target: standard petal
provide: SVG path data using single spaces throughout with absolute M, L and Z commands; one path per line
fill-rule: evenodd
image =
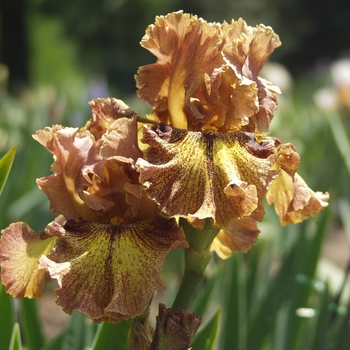
M 272 120 L 274 111 L 277 107 L 276 94 L 281 91 L 275 86 L 257 75 L 274 49 L 281 45 L 279 38 L 270 27 L 260 25 L 254 28 L 247 25 L 244 20 L 240 19 L 229 24 L 208 23 L 200 18 L 179 12 L 157 17 L 154 25 L 149 26 L 143 39 L 141 45 L 153 53 L 157 58 L 157 63 L 140 67 L 136 78 L 139 97 L 150 103 L 153 108 L 152 114 L 156 115 L 160 121 L 178 128 L 199 131 L 214 128 L 220 132 L 266 130 Z
M 277 107 L 277 101 L 276 94 L 280 93 L 279 88 L 258 76 L 258 74 L 268 58 L 275 49 L 281 45 L 278 35 L 269 27 L 264 26 L 262 24 L 254 28 L 247 25 L 243 18 L 236 21 L 232 20 L 230 24 L 224 22 L 221 28 L 224 38 L 223 54 L 230 66 L 242 80 L 244 79 L 256 83 L 259 103 L 259 108 L 254 115 L 249 115 L 249 125 L 243 125 L 242 131 L 253 131 L 256 129 L 262 131 L 267 129 L 273 117 L 274 111 Z
M 158 58 L 156 63 L 140 67 L 136 78 L 138 90 L 138 96 L 151 104 L 155 113 L 161 121 L 176 127 L 186 129 L 188 124 L 186 106 L 186 90 L 191 88 L 193 84 L 199 85 L 205 82 L 206 78 L 211 76 L 217 68 L 221 67 L 224 62 L 220 50 L 222 43 L 218 24 L 208 23 L 202 19 L 179 11 L 163 16 L 156 17 L 155 24 L 148 27 L 146 33 L 141 42 L 142 46 L 154 54 Z
M 145 159 L 139 159 L 136 165 L 140 173 L 140 182 L 146 186 L 146 192 L 150 198 L 158 203 L 161 211 L 167 215 L 201 219 L 210 218 L 214 219 L 214 225 L 220 228 L 225 227 L 235 219 L 250 215 L 254 212 L 258 217 L 262 199 L 265 195 L 267 188 L 279 170 L 270 170 L 271 164 L 268 158 L 274 151 L 276 139 L 270 138 L 259 138 L 253 134 L 239 132 L 223 134 L 212 134 L 186 131 L 167 127 L 161 131 L 162 128 L 153 130 L 145 128 L 143 141 L 151 147 L 145 152 Z
M 104 321 L 114 323 L 142 314 L 147 306 L 152 295 L 157 289 L 163 289 L 164 285 L 160 281 L 160 274 L 164 258 L 172 249 L 188 246 L 183 233 L 173 220 L 149 220 L 137 223 L 121 225 L 101 224 L 84 221 L 80 222 L 68 221 L 65 225 L 65 230 L 58 224 L 51 225 L 51 233 L 57 235 L 58 239 L 54 250 L 50 256 L 41 259 L 40 266 L 47 268 L 52 278 L 57 278 L 59 287 L 56 291 L 57 301 L 64 311 L 70 314 L 75 310 L 79 310 L 97 322 Z
M 240 252 L 238 251 L 246 252 L 254 245 L 258 237 L 260 231 L 258 229 L 256 220 L 250 217 L 245 217 L 231 223 L 228 227 L 220 230 L 218 234 L 215 238 L 211 246 L 211 250 L 216 252 L 220 258 L 224 259 L 229 258 L 232 254 L 232 252 Z
M 39 236 L 25 223 L 21 222 L 17 222 L 12 224 L 7 228 L 2 231 L 2 235 L 0 239 L 0 260 L 2 283 L 6 286 L 6 291 L 14 297 L 20 299 L 25 297 L 32 298 L 36 298 L 41 297 L 46 278 L 47 270 L 38 268 L 38 262 L 40 257 L 49 253 L 55 242 L 56 238 L 48 236 L 41 232 Z
M 235 70 L 241 75 L 253 80 L 255 79 L 268 58 L 275 49 L 281 45 L 278 35 L 274 33 L 271 27 L 267 27 L 262 24 L 254 28 L 255 27 L 248 26 L 244 20 L 240 18 L 238 21 L 231 20 L 233 21 L 229 24 L 225 21 L 221 27 L 224 38 L 224 44 L 223 51 L 225 57 Z

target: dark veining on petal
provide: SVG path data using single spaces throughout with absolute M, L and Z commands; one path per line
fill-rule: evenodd
M 206 154 L 208 162 L 207 163 L 207 169 L 208 173 L 214 175 L 214 159 L 213 148 L 214 140 L 217 136 L 214 134 L 210 134 L 204 133 L 203 132 L 202 137 L 206 146 Z
M 272 137 L 267 140 L 262 141 L 258 141 L 254 133 L 246 132 L 236 132 L 238 141 L 249 153 L 258 158 L 266 159 L 266 158 L 274 153 L 274 149 L 281 143 L 277 138 L 272 138 Z
M 108 281 L 113 280 L 112 258 L 113 256 L 113 246 L 115 242 L 116 238 L 121 232 L 121 228 L 117 225 L 105 224 L 97 224 L 86 221 L 81 221 L 77 222 L 73 220 L 68 220 L 64 226 L 65 230 L 77 236 L 106 234 L 109 234 L 108 252 L 106 258 L 104 262 L 104 266 L 103 273 L 101 270 L 101 275 L 103 275 L 103 280 Z M 110 302 L 110 298 L 114 293 L 114 283 L 105 283 L 104 286 L 105 290 L 101 292 L 105 297 L 101 299 L 102 305 L 100 305 L 102 309 L 106 308 Z

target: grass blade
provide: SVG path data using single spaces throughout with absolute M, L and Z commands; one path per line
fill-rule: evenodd
M 224 272 L 224 280 L 227 279 L 226 283 L 224 283 L 224 289 L 226 292 L 226 296 L 222 292 L 223 302 L 223 314 L 222 321 L 223 327 L 221 343 L 223 349 L 245 349 L 246 347 L 247 333 L 246 335 L 247 327 L 247 313 L 246 288 L 246 279 L 244 259 L 242 254 L 235 254 L 227 261 L 227 265 Z
M 350 143 L 346 133 L 346 129 L 343 125 L 339 114 L 338 113 L 334 113 L 331 115 L 327 114 L 327 117 L 329 124 L 331 130 L 336 144 L 338 149 L 344 160 L 348 173 L 350 174 Z
M 191 345 L 194 350 L 211 350 L 215 349 L 216 341 L 218 336 L 219 322 L 221 314 L 221 308 L 218 308 L 214 315 L 212 317 L 209 321 L 201 330 L 197 335 L 192 345 Z
M 263 348 L 264 341 L 266 337 L 273 328 L 277 313 L 283 302 L 290 294 L 294 280 L 293 266 L 294 264 L 297 251 L 295 247 L 283 259 L 281 267 L 274 277 L 270 282 L 266 292 L 263 298 L 259 300 L 257 306 L 249 320 L 248 334 L 253 335 L 247 338 L 247 349 L 252 350 L 259 350 Z
M 36 350 L 41 348 L 44 343 L 44 339 L 41 325 L 37 311 L 37 303 L 35 299 L 24 298 L 21 302 L 21 314 L 23 322 L 23 329 L 26 341 L 26 345 L 29 350 Z
M 22 346 L 20 332 L 20 328 L 18 323 L 15 323 L 13 326 L 12 334 L 10 342 L 9 350 L 22 350 Z
M 285 324 L 286 334 L 284 341 L 284 349 L 289 350 L 300 349 L 298 342 L 302 340 L 306 325 L 304 319 L 296 315 L 296 310 L 301 307 L 308 305 L 311 291 L 317 291 L 317 281 L 315 277 L 317 265 L 320 255 L 324 238 L 326 234 L 330 217 L 330 210 L 327 210 L 319 214 L 317 226 L 314 226 L 312 233 L 310 229 L 315 223 L 315 221 L 306 222 L 299 226 L 301 231 L 299 233 L 300 237 L 295 254 L 295 266 L 293 274 L 297 281 L 293 286 L 292 294 L 293 296 L 290 300 L 287 319 Z
M 11 335 L 13 332 L 14 318 L 14 314 L 12 304 L 12 299 L 10 295 L 5 292 L 5 288 L 0 282 L 0 308 L 1 312 L 0 323 L 0 342 L 4 349 L 8 349 L 10 343 Z
M 129 320 L 120 322 L 119 324 L 102 323 L 99 327 L 94 340 L 91 350 L 102 350 L 109 349 L 128 350 L 128 332 L 131 324 L 133 320 L 131 319 Z
M 13 161 L 15 156 L 16 150 L 18 145 L 16 145 L 10 149 L 0 160 L 0 195 L 1 195 L 11 169 Z

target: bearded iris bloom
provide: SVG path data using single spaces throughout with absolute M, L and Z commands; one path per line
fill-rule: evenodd
M 314 215 L 327 206 L 328 194 L 312 191 L 297 173 L 300 159 L 294 147 L 266 134 L 276 108 L 279 89 L 257 75 L 269 56 L 281 43 L 271 28 L 262 25 L 252 28 L 241 19 L 224 24 L 212 23 L 180 11 L 156 18 L 155 24 L 148 27 L 141 45 L 157 56 L 157 62 L 140 68 L 136 77 L 139 97 L 151 104 L 152 110 L 146 117 L 142 117 L 123 102 L 113 98 L 91 100 L 92 117 L 83 128 L 68 128 L 58 125 L 37 132 L 33 137 L 53 154 L 52 175 L 37 180 L 38 187 L 49 197 L 51 210 L 58 218 L 37 235 L 26 223 L 15 223 L 4 229 L 0 242 L 0 259 L 2 280 L 8 292 L 15 297 L 40 297 L 45 280 L 52 278 L 58 281 L 57 302 L 68 314 L 77 309 L 97 322 L 116 322 L 142 314 L 155 291 L 165 287 L 159 278 L 165 256 L 173 249 L 192 247 L 193 241 L 186 230 L 189 226 L 196 231 L 196 241 L 206 241 L 204 251 L 211 249 L 224 259 L 234 251 L 248 251 L 259 235 L 257 224 L 264 216 L 263 199 L 274 205 L 282 225 L 299 222 Z

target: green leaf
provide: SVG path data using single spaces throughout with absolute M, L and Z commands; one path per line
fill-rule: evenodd
M 221 314 L 221 307 L 219 307 L 216 312 L 209 321 L 198 333 L 192 345 L 193 350 L 211 350 L 215 349 L 216 342 L 218 335 L 219 326 L 219 322 Z
M 247 329 L 247 311 L 246 288 L 247 281 L 246 274 L 247 276 L 243 258 L 243 254 L 239 253 L 240 254 L 234 254 L 227 263 L 226 268 L 224 272 L 224 276 L 228 283 L 223 285 L 226 294 L 222 293 L 223 299 L 223 318 L 222 322 L 223 326 L 223 333 L 222 349 L 246 349 Z
M 211 297 L 213 290 L 215 286 L 218 282 L 218 278 L 219 274 L 215 274 L 217 275 L 210 276 L 212 277 L 204 282 L 203 280 L 200 285 L 193 301 L 193 305 L 191 308 L 196 314 L 198 316 L 202 316 L 204 315 L 210 301 L 211 301 Z
M 85 336 L 86 316 L 82 313 L 78 312 L 74 312 L 71 316 L 69 324 L 67 328 L 65 329 L 61 344 L 61 349 L 70 350 L 80 349 L 84 349 L 85 345 L 87 345 L 85 342 Z
M 37 309 L 37 300 L 33 299 L 24 298 L 21 302 L 21 315 L 23 322 L 23 329 L 26 341 L 26 345 L 29 350 L 35 350 L 39 349 L 43 346 L 44 342 L 44 337 L 43 337 L 41 324 L 38 316 Z
M 346 128 L 343 124 L 339 114 L 337 113 L 332 113 L 331 115 L 327 114 L 329 125 L 331 130 L 333 134 L 334 140 L 343 159 L 348 172 L 350 175 L 350 142 L 347 136 Z
M 284 327 L 285 335 L 283 338 L 284 342 L 283 349 L 292 350 L 301 348 L 301 345 L 297 343 L 309 332 L 305 324 L 306 320 L 296 315 L 295 311 L 300 307 L 305 307 L 308 303 L 313 291 L 313 293 L 317 292 L 317 281 L 315 278 L 317 263 L 319 259 L 325 235 L 328 231 L 328 227 L 331 211 L 327 209 L 318 215 L 317 225 L 315 225 L 316 220 L 310 220 L 300 225 L 298 225 L 300 229 L 299 233 L 299 239 L 294 249 L 294 269 L 288 273 L 292 273 L 297 282 L 291 286 L 291 297 L 288 303 L 288 307 L 286 321 Z
M 13 326 L 12 334 L 10 343 L 9 350 L 22 350 L 22 345 L 21 341 L 19 324 L 17 323 L 16 322 Z
M 18 145 L 16 145 L 10 149 L 0 160 L 0 195 L 1 195 L 11 169 L 13 161 L 15 156 L 16 150 Z
M 12 304 L 12 299 L 10 295 L 6 293 L 4 285 L 3 286 L 0 281 L 0 339 L 1 345 L 4 349 L 8 349 L 10 344 L 11 334 L 13 333 L 14 317 L 13 309 Z
M 329 317 L 328 309 L 329 299 L 328 288 L 326 284 L 324 290 L 320 294 L 320 301 L 318 306 L 316 310 L 316 313 L 313 319 L 314 323 L 315 323 L 314 330 L 310 329 L 309 332 L 312 333 L 313 331 L 312 344 L 306 348 L 318 350 L 325 350 L 329 348 L 325 345 L 327 344 L 326 338 L 327 340 L 327 332 Z
M 92 345 L 91 350 L 102 350 L 109 349 L 128 350 L 128 332 L 133 320 L 129 319 L 130 320 L 123 321 L 117 324 L 102 323 L 99 327 Z

